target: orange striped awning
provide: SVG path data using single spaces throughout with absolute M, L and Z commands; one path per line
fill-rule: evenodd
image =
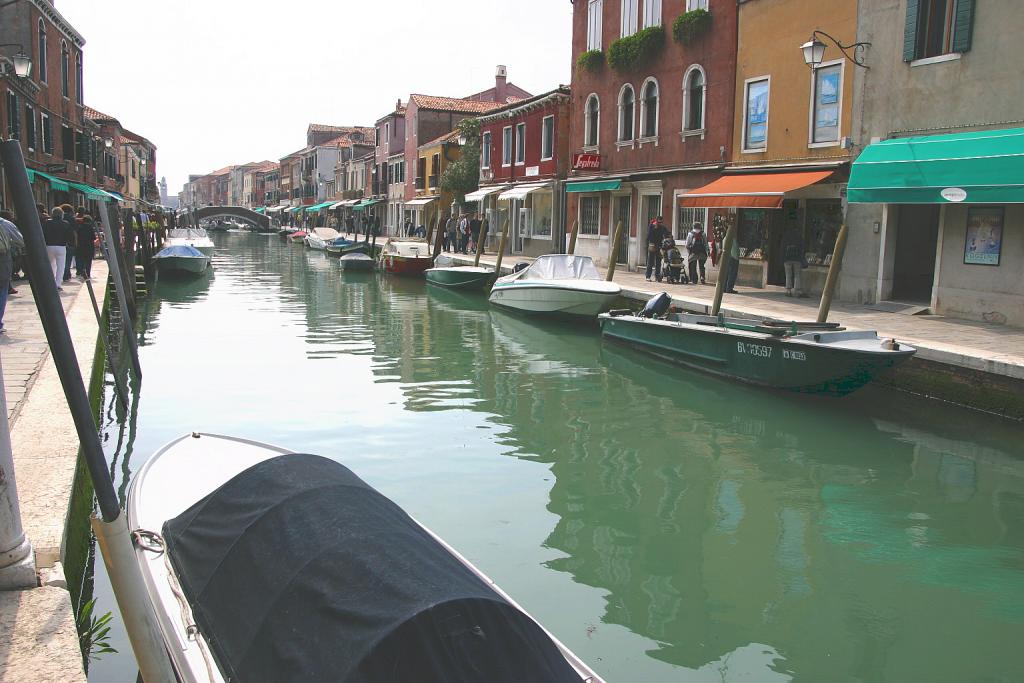
M 733 175 L 726 175 L 703 187 L 693 190 L 680 198 L 680 206 L 686 208 L 781 208 L 785 193 L 817 183 L 832 175 L 833 171 L 804 171 L 800 172 Z

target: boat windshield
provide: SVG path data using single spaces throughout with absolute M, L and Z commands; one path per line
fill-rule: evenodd
M 189 229 L 178 228 L 169 231 L 167 237 L 171 239 L 200 239 L 209 237 L 206 230 L 201 228 L 187 228 Z
M 600 276 L 591 258 L 586 256 L 558 254 L 551 254 L 538 257 L 535 262 L 526 269 L 520 279 L 529 280 L 573 279 L 584 280 L 601 280 Z

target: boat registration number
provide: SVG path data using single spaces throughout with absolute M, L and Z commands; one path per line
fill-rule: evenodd
M 762 358 L 771 358 L 772 354 L 772 347 L 764 345 L 740 342 L 737 342 L 737 349 L 738 353 L 750 355 Z

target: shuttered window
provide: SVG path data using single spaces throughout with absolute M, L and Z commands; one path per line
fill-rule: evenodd
M 8 91 L 6 96 L 7 110 L 7 134 L 10 139 L 20 139 L 20 113 L 18 99 L 14 92 Z
M 903 57 L 906 62 L 935 57 L 947 54 L 967 52 L 971 48 L 975 0 L 908 0 Z
M 26 104 L 25 107 L 25 138 L 27 149 L 34 151 L 37 146 L 37 139 L 35 121 L 35 113 L 33 109 Z

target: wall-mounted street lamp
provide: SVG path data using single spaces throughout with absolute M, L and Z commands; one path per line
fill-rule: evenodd
M 0 44 L 0 48 L 7 47 L 18 47 L 20 52 L 11 58 L 16 76 L 23 78 L 27 78 L 31 75 L 32 63 L 31 59 L 24 51 L 23 45 L 16 43 L 10 43 L 6 44 Z
M 104 139 L 104 144 L 105 148 L 110 149 L 113 147 L 113 139 L 108 137 Z
M 868 42 L 861 42 L 845 45 L 830 35 L 822 31 L 816 30 L 812 32 L 810 40 L 801 46 L 805 62 L 810 69 L 817 69 L 822 64 L 827 45 L 818 38 L 825 38 L 831 41 L 843 54 L 845 58 L 860 67 L 869 68 L 863 61 L 865 50 L 872 45 Z

